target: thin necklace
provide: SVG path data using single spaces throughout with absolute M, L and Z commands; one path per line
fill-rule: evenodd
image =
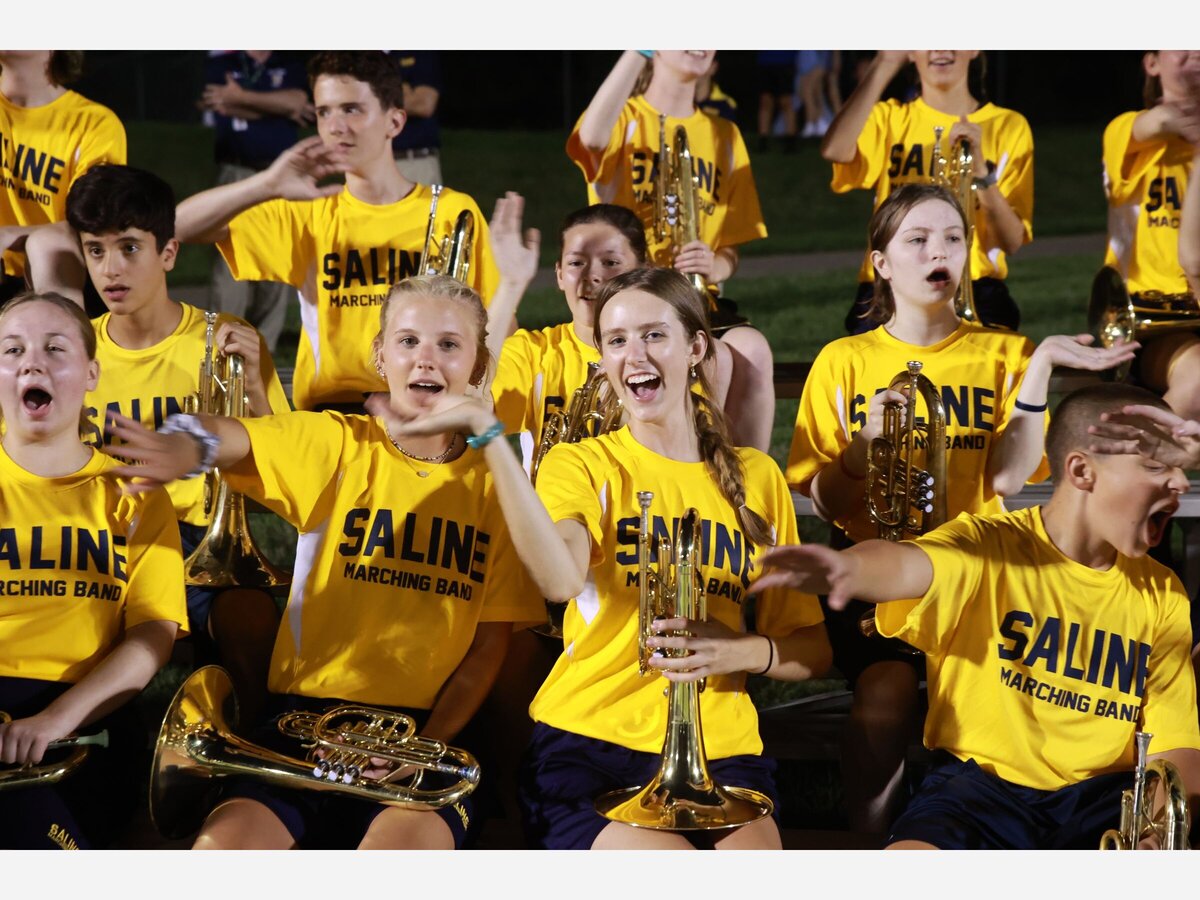
M 389 440 L 406 459 L 439 465 L 444 463 L 457 444 L 458 434 L 454 434 L 448 446 L 441 454 L 431 457 L 423 457 L 408 451 L 393 437 L 385 424 L 385 432 Z M 428 477 L 430 472 L 414 467 L 419 477 Z

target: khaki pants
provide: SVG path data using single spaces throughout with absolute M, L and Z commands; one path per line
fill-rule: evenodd
M 208 309 L 242 317 L 260 331 L 269 349 L 273 354 L 284 326 L 289 298 L 295 294 L 295 289 L 286 284 L 266 281 L 239 281 L 234 279 L 218 251 L 213 262 Z M 219 170 L 218 185 L 225 185 L 244 179 L 256 173 L 254 169 L 222 163 Z
M 440 157 L 435 155 L 418 158 L 408 158 L 400 157 L 395 160 L 398 170 L 408 180 L 415 183 L 426 185 L 438 184 L 443 183 L 440 166 Z

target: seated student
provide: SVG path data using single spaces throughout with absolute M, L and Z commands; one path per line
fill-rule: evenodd
M 188 398 L 200 391 L 200 369 L 205 356 L 208 325 L 205 311 L 169 298 L 166 275 L 174 266 L 179 243 L 174 238 L 175 198 L 168 184 L 150 172 L 126 166 L 102 165 L 94 167 L 73 185 L 67 199 L 67 219 L 81 246 L 91 280 L 109 312 L 94 320 L 98 358 L 106 377 L 88 393 L 86 411 L 93 445 L 111 445 L 113 437 L 104 424 L 110 412 L 123 412 L 157 429 L 171 413 L 181 411 Z M 187 586 L 189 625 L 200 665 L 216 654 L 232 675 L 251 711 L 263 701 L 267 660 L 279 614 L 274 600 L 266 591 L 249 588 L 212 588 Z M 222 314 L 216 321 L 213 355 L 237 353 L 245 360 L 245 387 L 251 416 L 289 411 L 287 400 L 261 335 L 242 320 Z M 187 558 L 202 540 L 212 516 L 205 508 L 204 478 L 172 483 L 167 489 L 175 505 L 184 553 Z
M 853 597 L 875 602 L 880 633 L 907 641 L 927 654 L 929 701 L 924 743 L 938 754 L 935 764 L 891 832 L 888 845 L 899 848 L 1095 848 L 1103 831 L 1118 824 L 1121 791 L 1131 785 L 1135 730 L 1154 733 L 1151 754 L 1176 762 L 1192 793 L 1200 789 L 1200 742 L 1190 650 L 1189 601 L 1176 575 L 1148 557 L 1189 484 L 1180 467 L 1131 454 L 1095 452 L 1088 426 L 1134 402 L 1165 410 L 1165 404 L 1144 390 L 1124 385 L 1097 385 L 1069 394 L 1055 411 L 1046 442 L 1055 490 L 1047 505 L 988 517 L 965 514 L 912 542 L 865 541 L 841 552 L 819 546 L 779 547 L 764 555 L 757 589 L 781 587 L 824 593 L 836 609 Z
M 215 463 L 232 484 L 292 522 L 301 531 L 297 574 L 270 664 L 271 712 L 322 710 L 341 701 L 400 709 L 415 718 L 419 734 L 451 744 L 485 698 L 503 661 L 514 622 L 534 622 L 542 617 L 540 598 L 516 556 L 500 504 L 491 453 L 476 450 L 497 445 L 528 487 L 498 428 L 476 433 L 455 428 L 421 436 L 402 435 L 383 418 L 329 412 L 240 419 L 206 416 L 186 423 L 190 436 L 149 432 L 124 417 L 117 417 L 116 432 L 130 443 L 122 452 L 146 464 L 117 471 L 159 482 L 183 476 L 202 462 L 198 444 L 216 441 Z M 231 787 L 230 796 L 209 815 L 196 848 L 284 849 L 327 842 L 363 848 L 449 849 L 462 844 L 472 817 L 473 794 L 432 814 L 326 793 L 317 794 L 248 782 Z M 484 308 L 476 293 L 446 276 L 419 276 L 394 285 L 380 311 L 378 336 L 363 349 L 389 386 L 392 416 L 409 419 L 483 381 L 488 365 Z M 294 755 L 297 745 L 281 739 L 270 717 L 260 717 L 251 739 Z
M 297 143 L 264 171 L 238 182 L 209 189 L 180 203 L 178 211 L 178 237 L 182 242 L 216 243 L 236 279 L 279 280 L 300 289 L 302 331 L 293 380 L 293 400 L 298 410 L 335 406 L 361 412 L 364 395 L 387 389 L 361 350 L 376 332 L 378 308 L 395 281 L 424 271 L 422 255 L 430 214 L 432 188 L 409 181 L 396 169 L 390 142 L 404 127 L 403 83 L 396 61 L 377 51 L 329 51 L 316 54 L 308 65 L 319 135 Z M 461 210 L 473 213 L 476 226 L 467 283 L 490 303 L 500 281 L 489 249 L 488 228 L 474 200 L 467 195 L 444 188 L 437 202 L 435 239 L 449 235 Z M 345 185 L 317 186 L 320 179 L 345 172 Z
M 133 497 L 123 494 L 114 461 L 79 440 L 85 392 L 94 388 L 100 375 L 93 327 L 79 307 L 57 295 L 23 294 L 0 309 L 0 521 L 0 584 L 0 708 L 12 721 L 0 724 L 0 849 L 92 848 L 112 841 L 134 808 L 139 764 L 144 762 L 145 733 L 129 703 L 169 658 L 176 635 L 187 631 L 179 538 L 169 497 L 159 489 Z M 13 765 L 60 764 L 64 750 L 47 750 L 51 743 L 80 732 L 93 733 L 108 731 L 109 747 L 92 746 L 82 766 L 57 784 L 20 786 Z
M 126 134 L 120 119 L 110 110 L 65 87 L 80 76 L 84 54 L 76 50 L 29 51 L 0 50 L 0 133 L 3 137 L 3 177 L 0 181 L 0 251 L 4 252 L 0 272 L 0 302 L 20 292 L 43 275 L 24 255 L 26 240 L 47 225 L 64 221 L 66 194 L 73 182 L 92 165 L 102 162 L 121 164 L 126 162 Z M 73 289 L 83 292 L 85 279 L 81 263 L 74 267 Z M 86 290 L 89 314 L 95 315 L 102 311 L 98 297 Z
M 903 401 L 905 395 L 887 388 L 909 361 L 917 360 L 943 400 L 946 416 L 945 483 L 934 488 L 944 497 L 947 516 L 1001 512 L 1003 498 L 1046 476 L 1043 453 L 1047 392 L 1055 365 L 1102 371 L 1132 357 L 1135 345 L 1092 348 L 1086 338 L 1052 334 L 1036 347 L 1021 334 L 965 322 L 956 315 L 953 300 L 968 253 L 963 212 L 952 194 L 940 185 L 906 184 L 895 190 L 873 213 L 868 234 L 875 279 L 870 317 L 882 326 L 832 341 L 819 352 L 804 386 L 786 471 L 787 482 L 811 498 L 820 517 L 834 524 L 834 546 L 877 537 L 881 531 L 867 509 L 867 478 L 870 443 L 883 434 L 885 405 Z M 905 799 L 904 765 L 907 747 L 918 726 L 923 659 L 899 642 L 864 636 L 859 626 L 868 604 L 856 601 L 845 609 L 825 611 L 836 666 L 855 692 L 841 755 L 846 807 L 852 830 L 884 834 Z
M 533 842 L 551 849 L 688 849 L 695 845 L 727 849 L 779 849 L 781 842 L 776 820 L 766 817 L 732 830 L 691 835 L 636 827 L 604 818 L 593 807 L 598 795 L 646 782 L 659 767 L 668 717 L 662 681 L 638 675 L 638 492 L 651 491 L 654 534 L 670 533 L 671 522 L 691 506 L 702 514 L 709 549 L 700 560 L 710 614 L 707 623 L 675 618 L 658 621 L 657 630 L 687 630 L 687 635 L 651 635 L 647 647 L 692 651 L 687 656 L 653 657 L 649 666 L 676 681 L 708 680 L 700 697 L 705 745 L 713 778 L 721 784 L 748 787 L 774 799 L 774 761 L 763 757 L 755 710 L 744 688 L 748 671 L 784 681 L 816 677 L 828 667 L 829 649 L 816 598 L 788 592 L 759 595 L 754 631 L 748 631 L 742 601 L 755 554 L 778 539 L 796 540 L 795 513 L 779 468 L 761 451 L 731 445 L 721 411 L 712 403 L 702 362 L 714 352 L 701 296 L 681 272 L 640 267 L 610 280 L 596 297 L 593 321 L 605 373 L 629 413 L 629 426 L 579 443 L 557 445 L 546 456 L 535 492 L 508 446 L 494 441 L 486 452 L 517 550 L 544 596 L 569 604 L 564 621 L 564 650 L 529 710 L 536 723 L 523 770 L 520 799 Z M 448 395 L 392 430 L 403 439 L 451 428 L 478 434 L 504 430 L 489 405 L 478 399 Z
M 775 410 L 772 353 L 766 337 L 737 313 L 736 304 L 716 294 L 738 268 L 741 245 L 767 236 L 750 162 L 741 133 L 732 121 L 702 113 L 696 105 L 696 83 L 708 70 L 716 51 L 625 51 L 589 103 L 568 140 L 567 153 L 586 178 L 589 203 L 612 203 L 632 209 L 645 226 L 650 258 L 655 265 L 674 268 L 705 284 L 712 333 L 720 338 L 714 346 L 713 399 L 728 412 L 734 443 L 768 451 Z M 655 222 L 655 174 L 663 127 L 669 146 L 678 127 L 685 129 L 698 181 L 696 193 L 697 205 L 708 205 L 711 211 L 698 213 L 697 239 L 678 245 L 673 235 L 659 235 L 660 222 Z
M 1191 271 L 1197 271 L 1195 244 L 1186 241 L 1182 208 L 1191 180 L 1197 175 L 1193 160 L 1200 145 L 1200 51 L 1166 50 L 1146 52 L 1143 57 L 1145 110 L 1124 112 L 1107 124 L 1103 140 L 1104 186 L 1109 208 L 1106 265 L 1118 270 L 1130 294 L 1183 294 L 1192 289 L 1185 263 L 1191 253 Z M 1138 383 L 1163 395 L 1170 407 L 1189 419 L 1200 415 L 1200 328 L 1194 330 L 1147 334 L 1135 368 Z

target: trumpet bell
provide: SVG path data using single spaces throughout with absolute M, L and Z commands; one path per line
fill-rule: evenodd
M 1119 342 L 1129 342 L 1171 332 L 1200 331 L 1200 305 L 1195 297 L 1187 294 L 1164 294 L 1160 292 L 1148 292 L 1130 295 L 1120 273 L 1106 265 L 1097 274 L 1093 281 L 1088 313 L 1088 330 L 1096 339 L 1097 346 L 1110 347 Z M 1101 374 L 1107 380 L 1123 381 L 1128 377 L 1132 361 Z
M 291 574 L 270 562 L 258 547 L 248 526 L 242 496 L 229 496 L 228 486 L 222 483 L 219 488 L 217 515 L 221 521 L 215 519 L 199 545 L 185 561 L 185 582 L 190 585 L 205 587 L 228 587 L 269 588 L 291 584 Z
M 609 819 L 636 827 L 672 831 L 714 831 L 739 827 L 771 814 L 774 806 L 765 795 L 747 788 L 717 786 L 710 781 L 706 784 L 667 784 L 661 775 L 644 788 L 630 788 L 605 795 L 596 802 L 596 810 Z

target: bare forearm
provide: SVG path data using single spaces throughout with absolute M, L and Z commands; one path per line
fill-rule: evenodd
M 987 225 L 981 236 L 986 250 L 997 249 L 1011 255 L 1021 248 L 1025 242 L 1026 236 L 1025 225 L 997 187 L 993 186 L 976 191 L 980 204 L 980 210 L 985 217 Z
M 722 283 L 730 278 L 737 270 L 740 258 L 736 247 L 725 247 L 718 250 L 714 253 L 712 276 L 712 283 L 717 284 Z
M 635 50 L 627 50 L 622 55 L 589 104 L 581 120 L 579 135 L 583 146 L 593 153 L 600 154 L 607 148 L 612 130 L 622 109 L 644 68 L 646 59 Z
M 824 624 L 797 629 L 787 636 L 773 638 L 774 659 L 768 670 L 764 674 L 773 679 L 784 681 L 799 681 L 822 676 L 832 664 L 832 652 Z
M 1133 141 L 1140 143 L 1162 140 L 1175 132 L 1170 127 L 1175 114 L 1173 107 L 1163 104 L 1143 111 L 1135 117 L 1131 130 L 1131 137 Z
M 867 455 L 867 441 L 856 435 L 841 455 L 840 462 L 836 459 L 824 467 L 813 480 L 809 489 L 817 514 L 826 521 L 848 518 L 862 508 L 865 502 Z
M 440 93 L 430 85 L 420 85 L 414 88 L 405 83 L 403 91 L 403 108 L 408 115 L 427 119 L 435 114 Z
M 209 189 L 186 199 L 178 205 L 176 213 L 176 237 L 183 242 L 215 244 L 229 237 L 229 222 L 240 213 L 277 195 L 271 183 L 268 171 L 263 171 L 243 180 Z
M 1179 263 L 1185 274 L 1190 292 L 1196 297 L 1200 297 L 1200 147 L 1194 157 L 1188 188 L 1185 194 L 1181 217 L 1178 251 Z
M 995 441 L 988 464 L 988 474 L 994 491 L 1000 496 L 1010 496 L 1020 491 L 1029 477 L 1036 470 L 1044 454 L 1045 410 L 1036 412 L 1015 408 L 1003 432 Z M 1052 362 L 1036 352 L 1023 376 L 1018 391 L 1018 401 L 1028 407 L 1046 407 L 1048 400 L 1049 381 L 1053 370 Z
M 443 686 L 422 732 L 424 736 L 450 743 L 481 706 L 492 686 L 503 662 L 511 636 L 512 626 L 506 623 L 482 623 L 477 626 L 476 634 L 468 653 Z
M 498 360 L 506 337 L 511 334 L 515 323 L 515 315 L 528 284 L 522 280 L 502 279 L 488 304 L 487 347 L 493 359 Z
M 237 95 L 237 99 L 225 107 L 225 114 L 247 118 L 243 113 L 249 113 L 251 117 L 272 116 L 291 118 L 302 110 L 307 102 L 307 94 L 302 90 L 297 89 L 276 91 L 257 91 L 244 89 Z
M 25 249 L 29 274 L 34 290 L 41 292 L 57 292 L 83 307 L 83 291 L 88 275 L 78 238 L 66 221 L 29 229 L 25 241 Z
M 134 626 L 127 631 L 123 640 L 90 672 L 48 706 L 45 712 L 62 722 L 63 733 L 72 733 L 119 708 L 140 692 L 169 658 L 178 627 L 175 622 L 153 621 Z
M 245 428 L 237 419 L 221 416 L 201 415 L 200 418 L 205 428 L 219 438 L 220 443 L 214 465 L 218 468 L 227 468 L 237 465 L 251 453 L 251 445 L 248 433 Z
M 873 603 L 922 597 L 932 584 L 933 568 L 928 556 L 913 543 L 870 540 L 858 544 L 844 551 L 842 555 L 851 563 L 851 571 L 846 581 L 846 591 L 851 597 Z
M 888 84 L 904 64 L 878 56 L 872 62 L 863 80 L 854 90 L 834 119 L 822 140 L 821 147 L 821 156 L 830 162 L 847 164 L 854 161 L 857 154 L 857 140 L 870 115 L 872 108 L 880 99 Z

